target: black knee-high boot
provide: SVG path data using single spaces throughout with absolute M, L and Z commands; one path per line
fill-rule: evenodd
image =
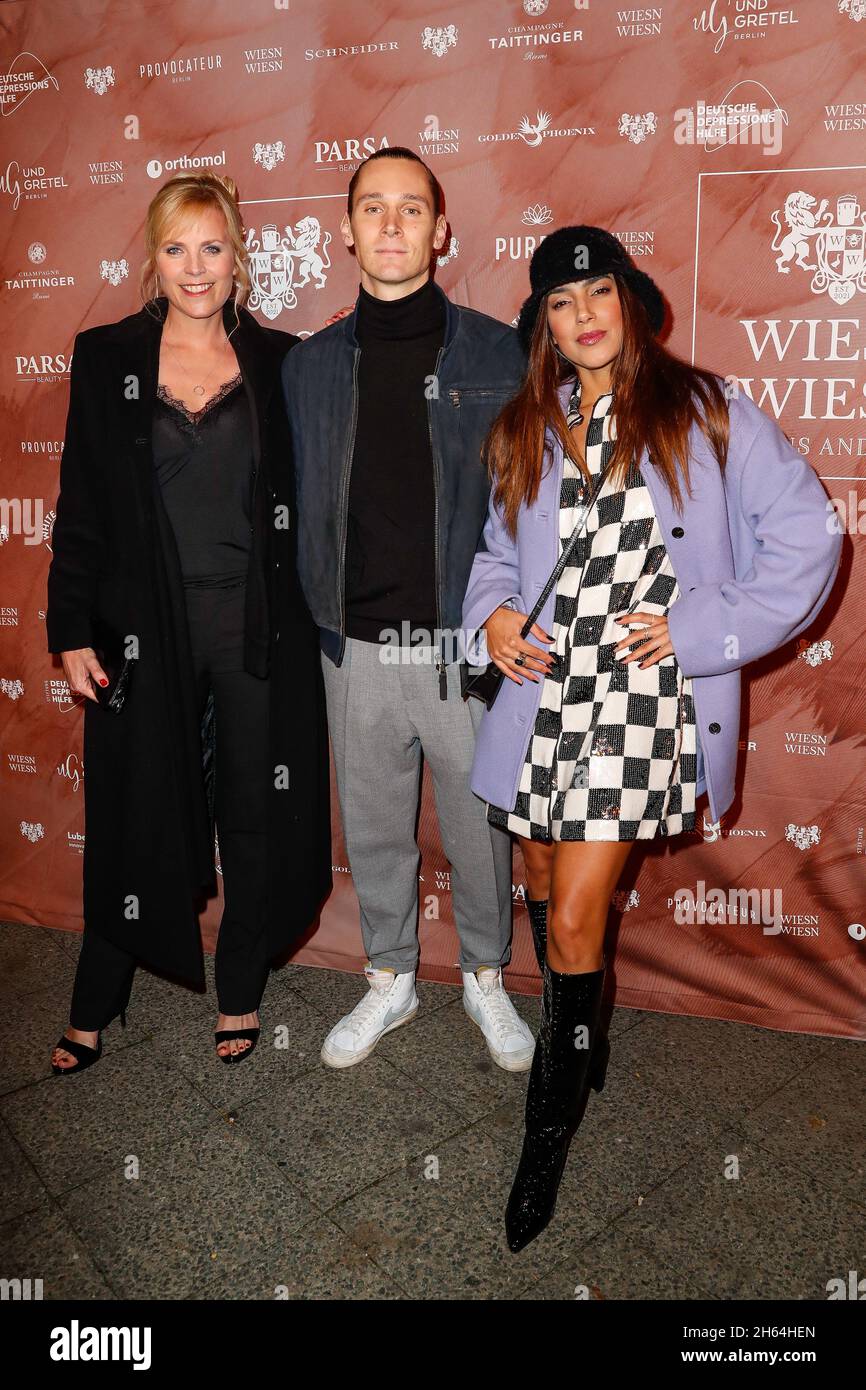
M 546 951 L 547 917 L 548 900 L 532 900 L 526 897 L 526 905 L 528 910 L 539 969 L 543 974 Z
M 607 1038 L 598 1025 L 606 966 L 606 961 L 600 970 L 577 974 L 561 974 L 544 965 L 541 1022 L 530 1074 L 525 1112 L 526 1130 L 521 1157 L 506 1210 L 506 1232 L 510 1250 L 519 1251 L 545 1228 L 553 1214 L 571 1140 L 579 1125 L 589 1087 L 602 1091 L 610 1050 Z M 577 1045 L 576 1029 L 587 1029 L 587 1047 Z

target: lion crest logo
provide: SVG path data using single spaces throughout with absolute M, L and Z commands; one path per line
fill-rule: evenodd
M 115 76 L 113 67 L 109 65 L 103 68 L 85 68 L 85 88 L 100 96 L 105 95 L 110 87 L 115 86 Z
M 857 290 L 866 290 L 866 215 L 862 211 L 856 195 L 849 193 L 837 197 L 835 213 L 829 211 L 829 199 L 824 199 L 816 207 L 816 198 L 803 189 L 789 194 L 785 202 L 781 221 L 779 208 L 770 215 L 776 229 L 771 248 L 776 253 L 776 266 L 779 273 L 791 274 L 791 263 L 812 274 L 810 286 L 813 293 L 828 293 L 836 304 L 845 305 Z
M 261 229 L 261 237 L 256 237 L 255 228 L 248 229 L 246 240 L 253 286 L 247 305 L 252 310 L 260 308 L 267 318 L 275 319 L 284 308 L 293 309 L 298 305 L 297 291 L 313 281 L 315 290 L 326 286 L 325 272 L 331 264 L 326 250 L 332 237 L 328 231 L 323 234 L 318 218 L 310 215 L 302 218 L 292 226 L 284 226 L 282 236 L 276 224 L 266 224 Z

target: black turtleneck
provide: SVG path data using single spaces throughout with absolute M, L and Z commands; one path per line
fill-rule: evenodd
M 404 298 L 388 301 L 377 299 L 359 285 L 355 332 L 361 349 L 358 370 L 358 416 L 350 480 L 346 561 L 346 635 L 378 643 L 385 628 L 400 631 L 402 622 L 434 632 L 436 617 L 435 564 L 435 495 L 427 394 L 445 331 L 445 305 L 430 279 Z

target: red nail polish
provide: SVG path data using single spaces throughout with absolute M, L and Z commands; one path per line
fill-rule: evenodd
M 104 678 L 100 679 L 99 684 L 103 687 L 107 686 L 108 682 L 107 678 Z

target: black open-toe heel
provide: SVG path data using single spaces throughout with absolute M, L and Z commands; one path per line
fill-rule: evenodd
M 251 1054 L 254 1050 L 261 1030 L 257 1028 L 233 1031 L 227 1030 L 215 1031 L 215 1045 L 232 1040 L 250 1040 L 251 1046 L 238 1053 L 229 1052 L 224 1055 L 217 1052 L 218 1058 L 225 1063 L 235 1063 L 240 1061 Z
M 82 1071 L 99 1060 L 102 1054 L 102 1040 L 100 1034 L 96 1048 L 94 1048 L 63 1036 L 58 1041 L 57 1046 L 78 1059 L 74 1066 L 63 1066 L 55 1062 L 51 1063 L 53 1074 L 58 1075 L 65 1075 Z
M 63 1036 L 58 1040 L 57 1047 L 69 1053 L 78 1059 L 75 1065 L 67 1067 L 51 1062 L 52 1070 L 55 1075 L 64 1075 L 80 1072 L 92 1065 L 102 1057 L 102 1040 L 100 1031 L 96 1048 L 94 1048 Z M 126 1027 L 125 1007 L 120 1010 L 119 1016 L 122 1028 Z

